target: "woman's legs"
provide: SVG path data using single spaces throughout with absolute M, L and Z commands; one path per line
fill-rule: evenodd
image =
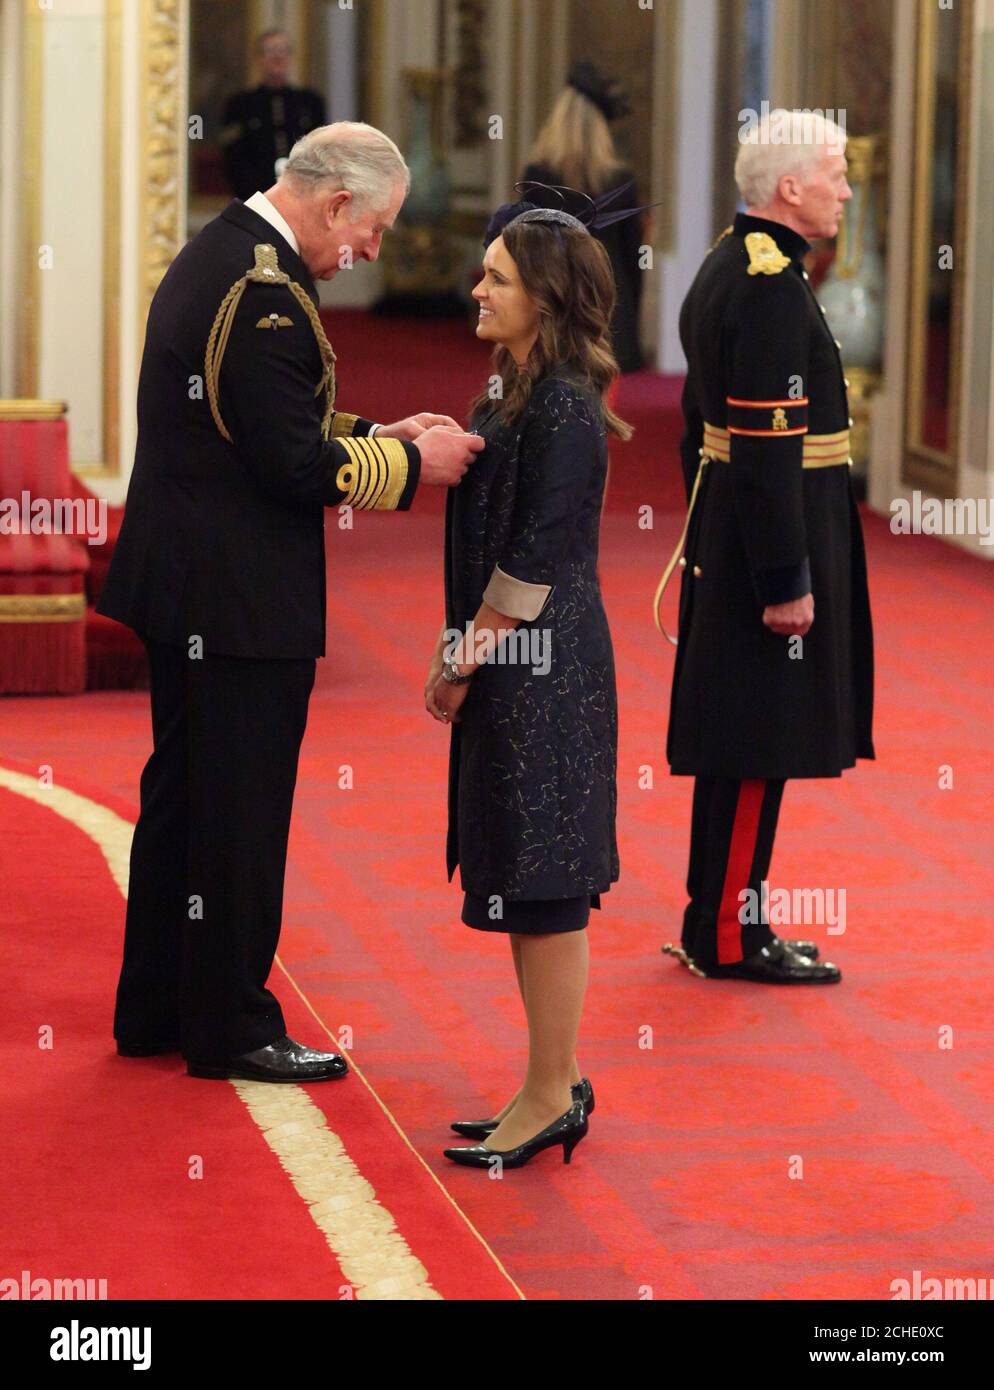
M 527 1014 L 527 1006 L 525 998 L 525 985 L 521 946 L 522 936 L 512 932 L 509 936 L 511 948 L 520 995 Z M 503 1120 L 510 1112 L 521 1094 L 520 1090 L 492 1117 L 499 1122 Z M 576 1058 L 574 1054 L 571 1072 L 571 1085 L 578 1083 L 582 1079 Z
M 523 1005 L 525 1004 L 525 988 L 520 946 L 520 936 L 512 932 L 509 937 L 517 981 Z M 512 1108 L 520 1095 L 520 1091 L 515 1093 L 512 1097 L 493 1117 L 496 1121 L 502 1121 Z
M 512 935 L 512 951 L 517 942 L 516 964 L 520 960 L 519 981 L 529 1027 L 529 1059 L 524 1085 L 486 1144 L 497 1151 L 512 1148 L 532 1137 L 568 1109 L 571 1103 L 570 1086 L 579 1079 L 575 1051 L 587 981 L 588 963 L 587 931 L 583 930 L 540 935 Z

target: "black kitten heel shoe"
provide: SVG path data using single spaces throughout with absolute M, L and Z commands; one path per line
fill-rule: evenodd
M 497 1127 L 498 1121 L 493 1119 L 481 1121 L 453 1121 L 450 1128 L 456 1133 L 467 1138 L 482 1140 L 487 1138 Z M 585 1077 L 571 1087 L 571 1096 L 574 1103 L 581 1101 L 588 1116 L 592 1114 L 595 1107 L 594 1093 L 590 1080 Z
M 446 1157 L 461 1165 L 488 1169 L 498 1161 L 501 1168 L 516 1168 L 524 1165 L 539 1153 L 548 1148 L 561 1145 L 563 1150 L 563 1163 L 570 1163 L 573 1150 L 588 1131 L 589 1123 L 582 1102 L 577 1101 L 567 1111 L 534 1137 L 515 1148 L 505 1151 L 493 1150 L 483 1143 L 469 1147 L 446 1148 L 443 1152 Z

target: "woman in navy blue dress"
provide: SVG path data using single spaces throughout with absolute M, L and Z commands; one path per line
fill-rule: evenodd
M 429 714 L 451 725 L 448 857 L 449 879 L 458 866 L 465 895 L 462 920 L 473 929 L 508 933 L 529 1029 L 529 1063 L 521 1090 L 492 1120 L 455 1122 L 457 1133 L 487 1142 L 445 1150 L 454 1161 L 475 1166 L 518 1166 L 544 1148 L 561 1144 L 566 1162 L 586 1131 L 594 1093 L 576 1065 L 576 1042 L 587 982 L 587 918 L 620 874 L 615 833 L 617 710 L 612 646 L 597 573 L 598 533 L 607 469 L 607 434 L 628 438 L 632 430 L 607 407 L 605 397 L 618 372 L 609 336 L 614 289 L 608 255 L 583 222 L 569 214 L 523 203 L 502 208 L 488 230 L 482 280 L 473 292 L 480 309 L 477 335 L 495 344 L 491 383 L 474 404 L 471 427 L 487 445 L 446 503 L 445 618 L 424 691 Z

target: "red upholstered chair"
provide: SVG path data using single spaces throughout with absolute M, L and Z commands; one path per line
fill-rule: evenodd
M 77 693 L 86 688 L 86 609 L 85 580 L 90 564 L 85 538 L 52 532 L 50 519 L 41 534 L 31 534 L 31 504 L 40 499 L 51 502 L 72 497 L 65 404 L 60 402 L 0 400 L 0 693 Z M 27 516 L 24 511 L 25 494 L 29 504 Z

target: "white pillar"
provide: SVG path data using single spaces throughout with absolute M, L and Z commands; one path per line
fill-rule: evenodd
M 714 119 L 718 17 L 717 0 L 680 0 L 676 109 L 677 117 L 674 192 L 673 244 L 671 252 L 663 259 L 657 365 L 665 373 L 682 373 L 687 367 L 679 339 L 678 322 L 681 304 L 712 241 L 712 202 Z M 734 131 L 728 131 L 729 140 L 734 139 Z
M 20 137 L 20 114 L 22 107 L 20 98 L 21 6 L 18 0 L 0 0 L 0 397 L 13 397 L 16 393 L 17 361 L 16 327 L 18 319 L 16 308 L 19 273 L 19 259 L 23 252 L 18 191 L 21 170 L 22 144 Z

